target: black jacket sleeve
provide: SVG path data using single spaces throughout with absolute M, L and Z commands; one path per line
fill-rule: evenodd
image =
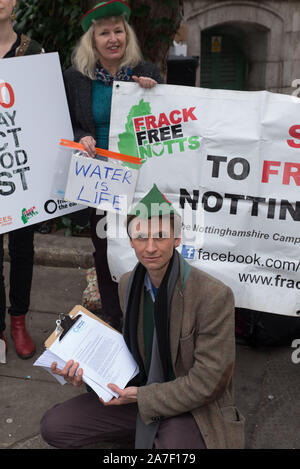
M 155 64 L 148 62 L 142 62 L 136 66 L 133 70 L 133 75 L 139 76 L 143 76 L 152 78 L 157 81 L 157 83 L 161 84 L 164 82 L 163 81 L 158 68 Z
M 85 136 L 91 136 L 96 137 L 96 131 L 92 111 L 92 80 L 79 72 L 75 68 L 71 67 L 64 72 L 64 81 L 66 93 L 75 141 L 78 141 Z

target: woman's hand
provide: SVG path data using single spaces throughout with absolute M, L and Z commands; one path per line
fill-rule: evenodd
M 137 83 L 143 88 L 153 88 L 157 83 L 158 82 L 149 77 L 142 77 L 132 76 L 132 79 Z
M 91 136 L 86 136 L 82 138 L 81 139 L 79 142 L 80 144 L 84 145 L 86 151 L 90 157 L 94 158 L 96 154 L 96 149 L 95 151 L 96 146 L 96 142 L 94 138 Z
M 113 397 L 109 402 L 104 402 L 100 397 L 100 400 L 105 406 L 118 405 L 128 404 L 137 402 L 137 392 L 138 388 L 133 386 L 132 387 L 128 387 L 124 389 L 120 389 L 117 385 L 113 384 L 108 384 L 108 387 L 113 391 L 119 394 L 118 398 Z
M 82 380 L 83 372 L 82 368 L 79 368 L 79 363 L 72 361 L 74 360 L 69 360 L 66 364 L 64 368 L 61 370 L 57 368 L 57 363 L 55 362 L 54 361 L 51 365 L 51 369 L 52 373 L 62 376 L 65 380 L 71 384 L 76 387 L 82 384 Z M 76 375 L 76 373 L 77 369 L 78 371 Z

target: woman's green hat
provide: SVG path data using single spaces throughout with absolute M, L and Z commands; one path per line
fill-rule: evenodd
M 89 29 L 92 24 L 93 20 L 97 20 L 101 18 L 113 16 L 120 16 L 124 14 L 127 21 L 129 21 L 131 11 L 129 6 L 124 1 L 120 0 L 109 0 L 111 1 L 101 2 L 96 5 L 90 10 L 86 13 L 85 13 L 81 19 L 81 25 L 85 33 Z

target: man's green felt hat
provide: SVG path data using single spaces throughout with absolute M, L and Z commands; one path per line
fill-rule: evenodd
M 85 33 L 89 29 L 92 24 L 93 20 L 97 20 L 101 18 L 113 16 L 120 16 L 124 14 L 127 21 L 129 21 L 131 10 L 128 4 L 121 0 L 109 0 L 111 1 L 101 2 L 96 5 L 90 10 L 86 13 L 85 13 L 81 19 L 81 25 Z
M 162 216 L 166 215 L 175 214 L 179 215 L 174 208 L 169 200 L 159 190 L 155 183 L 152 188 L 137 204 L 128 214 L 130 216 L 136 216 L 140 218 L 149 218 L 153 216 Z

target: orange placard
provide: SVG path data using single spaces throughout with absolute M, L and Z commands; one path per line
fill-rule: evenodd
M 102 156 L 119 160 L 129 163 L 140 165 L 142 161 L 141 158 L 123 154 L 99 148 L 96 148 L 96 153 Z M 60 145 L 79 150 L 81 150 L 85 151 L 85 149 L 84 145 L 69 140 L 63 139 L 62 140 L 61 138 Z

